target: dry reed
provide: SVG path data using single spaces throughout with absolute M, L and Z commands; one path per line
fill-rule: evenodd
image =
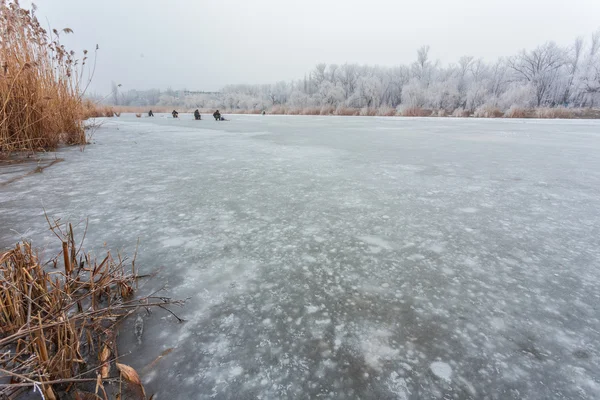
M 576 116 L 575 112 L 571 109 L 563 107 L 549 108 L 539 108 L 535 109 L 535 118 L 560 119 L 570 119 Z
M 85 144 L 86 140 L 82 120 L 83 110 L 79 89 L 79 84 L 87 57 L 87 50 L 81 62 L 75 59 L 75 53 L 66 49 L 60 42 L 60 35 L 73 32 L 68 28 L 48 32 L 42 28 L 34 13 L 35 6 L 30 10 L 22 9 L 16 0 L 0 0 L 0 152 L 29 151 L 55 148 L 59 143 L 72 144 Z
M 452 112 L 452 116 L 455 117 L 465 118 L 470 116 L 470 114 L 469 110 L 465 110 L 464 108 L 460 107 L 458 108 L 457 108 Z
M 401 114 L 403 116 L 420 117 L 431 116 L 431 111 L 426 110 L 419 107 L 410 107 L 402 109 Z
M 134 257 L 129 270 L 125 266 L 125 261 L 119 254 L 115 260 L 109 251 L 101 261 L 84 252 L 75 244 L 72 225 L 62 226 L 55 220 L 50 227 L 61 242 L 62 252 L 51 261 L 55 269 L 45 270 L 30 243 L 18 243 L 15 248 L 0 255 L 0 377 L 10 378 L 10 383 L 0 385 L 0 398 L 15 396 L 24 388 L 34 388 L 41 391 L 46 399 L 56 399 L 62 392 L 76 392 L 80 387 L 95 388 L 95 396 L 89 398 L 108 398 L 106 389 L 113 392 L 120 391 L 123 378 L 129 389 L 143 394 L 137 398 L 146 398 L 143 389 L 136 372 L 130 367 L 117 363 L 116 325 L 139 308 L 157 307 L 164 308 L 169 304 L 182 304 L 163 297 L 132 298 L 138 277 Z M 107 387 L 112 382 L 120 382 L 116 387 Z
M 529 110 L 516 106 L 511 106 L 503 115 L 504 118 L 527 118 L 529 115 Z
M 477 108 L 474 113 L 473 116 L 479 118 L 499 118 L 503 116 L 503 112 L 498 108 L 494 106 L 488 105 L 484 105 Z

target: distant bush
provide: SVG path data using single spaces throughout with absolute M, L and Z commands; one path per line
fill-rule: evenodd
M 377 109 L 377 114 L 375 115 L 382 116 L 396 116 L 397 114 L 397 112 L 395 108 L 389 107 L 381 107 Z
M 528 116 L 528 111 L 527 109 L 516 106 L 512 106 L 502 115 L 506 118 L 527 118 Z
M 334 114 L 340 116 L 354 116 L 359 115 L 359 110 L 353 108 L 341 106 L 338 106 L 335 111 Z
M 535 109 L 535 118 L 559 119 L 570 119 L 575 117 L 575 113 L 573 110 L 562 107 L 555 108 L 539 108 Z
M 408 107 L 406 108 L 402 108 L 401 107 L 400 112 L 402 116 L 419 117 L 431 116 L 431 111 L 426 110 L 419 107 Z
M 487 105 L 483 105 L 483 106 L 478 107 L 475 111 L 473 115 L 478 118 L 498 118 L 503 116 L 503 115 L 502 111 L 498 108 L 494 106 Z
M 270 114 L 281 115 L 286 114 L 286 108 L 280 105 L 274 105 L 271 109 L 271 110 Z
M 377 109 L 373 108 L 364 107 L 360 109 L 359 115 L 364 116 L 373 116 L 377 115 Z
M 302 109 L 300 113 L 302 115 L 321 115 L 321 111 L 320 107 L 306 107 Z
M 469 110 L 465 110 L 464 108 L 460 107 L 459 107 L 452 112 L 452 116 L 455 117 L 465 118 L 470 116 L 471 114 Z
M 333 115 L 333 114 L 335 111 L 335 107 L 330 105 L 324 105 L 326 106 L 322 106 L 320 111 L 320 115 Z

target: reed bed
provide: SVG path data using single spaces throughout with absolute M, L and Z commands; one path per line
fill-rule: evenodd
M 71 144 L 85 144 L 86 140 L 82 119 L 83 110 L 79 85 L 83 78 L 83 72 L 88 56 L 85 50 L 81 61 L 75 58 L 75 53 L 66 49 L 60 42 L 60 36 L 72 33 L 71 29 L 46 31 L 35 17 L 35 6 L 30 10 L 22 9 L 18 2 L 13 0 L 0 0 L 0 152 L 31 151 L 56 148 L 60 143 Z
M 121 255 L 114 257 L 109 251 L 101 260 L 83 252 L 75 242 L 72 225 L 62 226 L 55 221 L 50 225 L 60 242 L 63 251 L 44 268 L 31 244 L 27 242 L 18 243 L 14 248 L 0 255 L 0 398 L 13 398 L 29 388 L 39 391 L 45 399 L 56 399 L 63 396 L 79 398 L 122 398 L 126 395 L 136 398 L 147 398 L 137 372 L 133 368 L 118 362 L 119 354 L 116 342 L 116 329 L 120 321 L 142 308 L 160 307 L 170 311 L 166 306 L 183 303 L 163 297 L 152 296 L 135 299 L 133 295 L 139 275 L 136 270 L 135 256 L 127 268 Z

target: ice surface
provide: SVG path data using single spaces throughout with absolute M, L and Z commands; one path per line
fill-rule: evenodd
M 140 345 L 132 318 L 120 334 L 123 361 L 139 370 L 149 393 L 158 393 L 159 398 L 274 399 L 288 398 L 469 399 L 600 399 L 600 209 L 600 123 L 596 121 L 565 121 L 328 117 L 231 116 L 231 122 L 194 121 L 190 115 L 180 114 L 181 119 L 120 117 L 106 122 L 83 153 L 74 148 L 59 151 L 66 161 L 0 189 L 0 246 L 9 246 L 22 237 L 33 239 L 49 256 L 57 250 L 42 213 L 77 222 L 89 218 L 88 247 L 133 250 L 140 237 L 137 265 L 145 272 L 161 267 L 158 276 L 140 289 L 143 294 L 166 285 L 166 296 L 191 299 L 179 313 L 188 322 L 178 325 L 168 313 L 144 314 Z M 151 362 L 168 348 L 174 349 L 149 369 Z

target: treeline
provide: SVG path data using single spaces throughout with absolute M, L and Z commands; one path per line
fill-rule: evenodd
M 460 115 L 498 116 L 507 112 L 558 107 L 565 108 L 587 108 L 600 106 L 600 30 L 587 38 L 577 38 L 571 45 L 564 47 L 548 42 L 532 50 L 523 50 L 514 56 L 487 63 L 471 56 L 463 56 L 455 63 L 445 65 L 432 60 L 428 45 L 419 49 L 415 61 L 409 65 L 386 67 L 351 64 L 318 64 L 301 80 L 261 85 L 228 85 L 219 93 L 193 94 L 183 91 L 132 91 L 121 94 L 114 92 L 113 98 L 118 105 L 163 105 L 205 109 L 216 108 L 234 111 L 304 114 L 373 115 L 429 115 L 433 112 L 437 115 Z

